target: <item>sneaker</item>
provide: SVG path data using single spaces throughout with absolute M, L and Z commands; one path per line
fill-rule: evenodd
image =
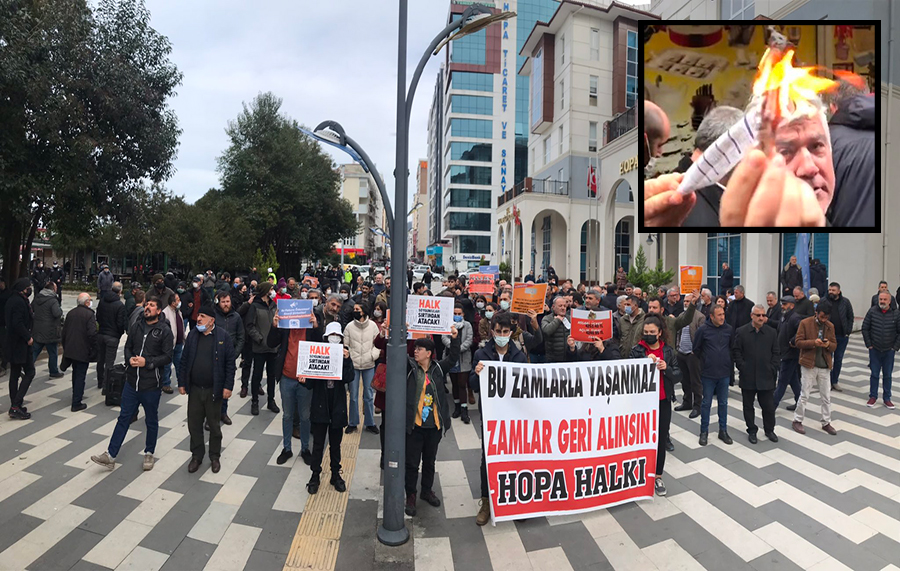
M 491 516 L 490 501 L 488 497 L 482 497 L 480 501 L 480 508 L 478 513 L 476 517 L 476 524 L 480 526 L 484 526 L 489 521 Z
M 345 434 L 351 434 L 357 431 L 357 427 L 355 426 L 348 426 L 345 430 Z
M 292 451 L 286 450 L 284 448 L 275 461 L 278 465 L 282 465 L 286 463 L 293 455 Z
M 822 429 L 826 432 L 831 435 L 836 435 L 836 430 L 832 427 L 830 423 L 823 426 Z
M 874 398 L 869 398 L 866 404 L 866 406 L 871 408 L 874 407 L 877 401 L 877 399 L 873 397 Z
M 162 388 L 162 392 L 166 394 L 173 394 L 174 391 L 172 387 L 170 386 L 163 386 Z
M 665 496 L 667 491 L 664 483 L 661 477 L 657 476 L 655 480 L 655 492 L 657 496 Z
M 267 407 L 271 412 L 276 413 L 276 414 L 280 412 L 280 408 L 277 405 L 274 400 L 270 400 L 268 403 Z
M 307 485 L 307 490 L 308 494 L 312 495 L 316 494 L 319 488 L 320 482 L 318 475 L 314 474 L 311 478 Z
M 252 402 L 251 405 L 251 414 L 254 415 L 259 415 L 259 406 L 257 402 Z
M 61 378 L 65 376 L 63 373 L 58 372 L 56 373 L 52 373 L 49 375 L 51 379 Z
M 423 491 L 421 494 L 421 499 L 422 499 L 434 507 L 439 507 L 441 503 L 440 499 L 438 498 L 432 490 L 427 491 Z
M 708 433 L 706 432 L 701 432 L 699 438 L 699 445 L 702 446 L 706 446 L 708 442 Z
M 786 408 L 786 410 L 791 411 L 795 411 L 797 407 L 797 405 L 795 402 L 794 404 L 788 405 Z
M 145 453 L 143 462 L 142 467 L 144 471 L 148 471 L 152 469 L 155 463 L 155 459 L 152 453 Z
M 378 427 L 373 425 L 365 427 L 365 430 L 373 434 L 378 435 L 380 431 Z
M 893 410 L 896 408 L 895 407 L 890 400 L 884 400 L 884 406 L 889 409 Z
M 82 403 L 73 404 L 71 407 L 71 411 L 73 412 L 77 412 L 83 410 L 87 408 L 86 404 L 82 402 Z
M 310 465 L 312 460 L 312 456 L 311 452 L 307 449 L 304 449 L 306 450 L 301 451 L 300 456 L 306 465 Z
M 800 434 L 805 434 L 805 430 L 801 422 L 793 421 L 792 423 L 792 427 L 794 431 L 799 433 Z
M 841 386 L 837 383 L 831 386 L 831 390 L 839 392 L 843 392 L 843 390 Z
M 718 436 L 719 439 L 723 441 L 726 445 L 730 445 L 734 442 L 728 434 L 726 430 L 720 430 Z
M 111 471 L 115 468 L 115 458 L 111 457 L 108 452 L 105 452 L 100 455 L 92 455 L 91 460 L 96 463 L 107 468 L 107 469 Z
M 11 419 L 20 420 L 27 420 L 31 418 L 31 414 L 24 410 L 24 407 L 14 407 L 9 409 L 8 414 Z
M 331 478 L 330 483 L 335 489 L 337 492 L 342 493 L 346 491 L 346 484 L 342 477 L 338 474 L 333 474 Z
M 225 424 L 226 425 L 232 425 L 232 421 L 228 415 L 224 413 L 221 417 L 221 422 Z
M 405 505 L 405 514 L 412 517 L 416 516 L 417 511 L 416 508 L 416 494 L 412 493 L 407 495 Z

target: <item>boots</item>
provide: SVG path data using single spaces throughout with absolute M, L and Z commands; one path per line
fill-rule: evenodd
M 489 498 L 485 497 L 482 497 L 480 503 L 480 508 L 476 518 L 476 524 L 480 526 L 487 524 L 491 517 L 490 502 Z
M 320 483 L 319 474 L 313 474 L 308 482 L 307 487 L 308 494 L 312 495 L 317 493 L 319 488 Z
M 461 415 L 461 405 L 459 401 L 455 401 L 455 409 L 453 413 L 452 414 L 452 418 L 459 418 Z
M 470 420 L 467 407 L 462 407 L 460 416 L 463 423 L 468 424 L 470 423 Z
M 413 517 L 417 514 L 416 505 L 416 493 L 407 494 L 405 506 L 405 511 L 406 515 Z
M 468 401 L 470 405 L 475 405 L 477 401 L 473 391 L 470 387 L 467 391 L 468 393 Z

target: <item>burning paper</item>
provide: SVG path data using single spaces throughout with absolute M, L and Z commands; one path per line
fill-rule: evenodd
M 791 65 L 794 49 L 785 48 L 784 36 L 773 32 L 769 47 L 764 54 L 759 65 L 759 71 L 753 85 L 753 95 L 750 106 L 742 119 L 717 139 L 687 171 L 678 190 L 685 195 L 718 182 L 740 162 L 747 150 L 758 144 L 768 156 L 772 152 L 774 145 L 774 133 L 783 121 L 814 114 L 817 110 L 810 100 L 833 85 L 833 81 L 812 75 L 813 67 L 802 67 L 796 68 Z

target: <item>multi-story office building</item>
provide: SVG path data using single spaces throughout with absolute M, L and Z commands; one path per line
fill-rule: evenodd
M 346 263 L 362 263 L 358 260 L 361 255 L 370 258 L 381 258 L 384 253 L 384 239 L 371 229 L 383 227 L 383 208 L 376 185 L 370 174 L 365 173 L 361 166 L 355 163 L 341 165 L 338 167 L 341 183 L 341 196 L 350 203 L 359 225 L 359 229 L 355 237 L 343 239 L 343 249 Z M 335 244 L 335 251 L 341 252 L 342 246 L 340 241 Z
M 418 162 L 416 191 L 412 200 L 411 213 L 411 224 L 408 238 L 409 242 L 408 252 L 410 257 L 422 262 L 425 258 L 428 241 L 429 208 L 428 193 L 429 170 L 427 160 L 421 158 Z
M 492 5 L 495 12 L 516 11 L 517 17 L 450 43 L 436 84 L 429 121 L 429 242 L 426 249 L 428 260 L 451 271 L 477 266 L 482 258 L 498 263 L 502 262 L 495 230 L 497 223 L 496 201 L 498 197 L 524 179 L 527 173 L 528 107 L 528 81 L 515 73 L 525 59 L 518 54 L 522 44 L 537 21 L 549 19 L 559 5 L 558 0 L 497 0 L 482 3 Z M 451 2 L 447 21 L 460 17 L 471 2 Z

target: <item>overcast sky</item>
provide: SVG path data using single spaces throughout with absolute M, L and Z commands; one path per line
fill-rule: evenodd
M 192 203 L 220 183 L 215 160 L 229 144 L 224 129 L 241 111 L 243 102 L 249 102 L 260 92 L 271 91 L 283 100 L 282 112 L 311 128 L 327 118 L 337 121 L 368 153 L 385 179 L 389 196 L 393 199 L 395 154 L 398 2 L 394 0 L 261 0 L 254 2 L 231 0 L 192 0 L 188 2 L 146 0 L 153 27 L 173 43 L 171 58 L 185 76 L 170 104 L 177 114 L 182 133 L 175 166 L 177 170 L 166 186 Z M 429 42 L 445 26 L 449 0 L 409 0 L 407 82 Z M 415 187 L 415 160 L 426 157 L 427 117 L 442 53 L 432 58 L 420 81 L 410 123 L 410 194 Z M 325 144 L 324 149 L 338 164 L 349 162 L 349 156 Z

